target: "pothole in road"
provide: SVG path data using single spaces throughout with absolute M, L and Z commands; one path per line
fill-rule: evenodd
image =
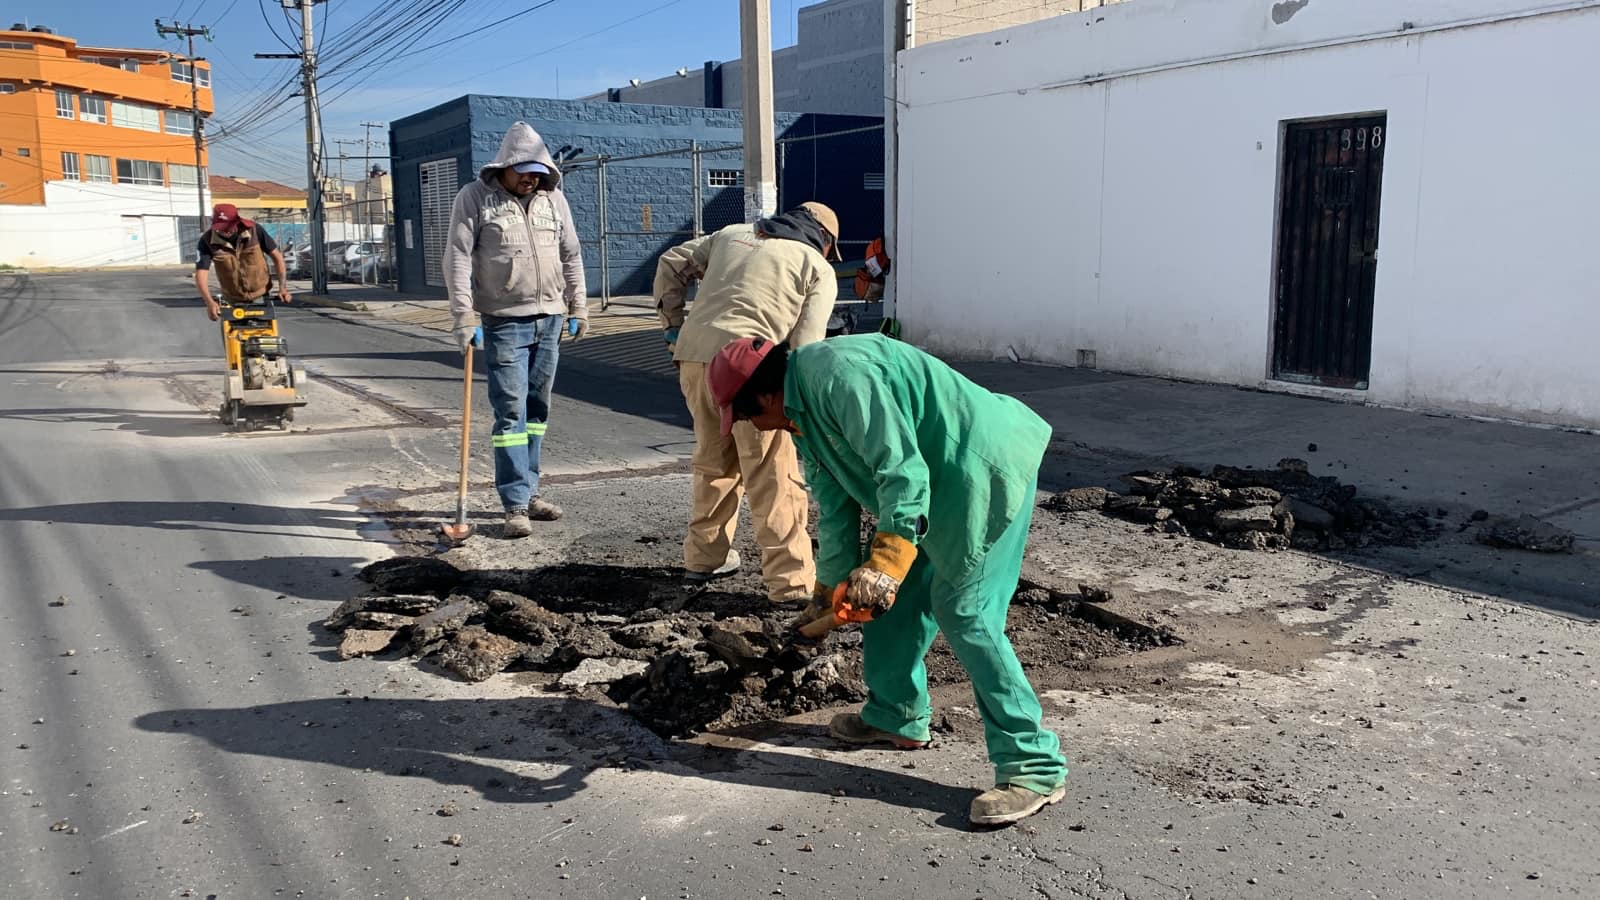
M 508 669 L 543 673 L 551 688 L 609 699 L 665 737 L 734 727 L 860 701 L 866 696 L 861 676 L 861 632 L 854 628 L 836 630 L 818 646 L 795 645 L 789 623 L 799 610 L 772 606 L 755 581 L 735 578 L 698 588 L 684 583 L 676 568 L 571 563 L 527 571 L 461 571 L 438 557 L 404 557 L 376 562 L 361 574 L 376 590 L 343 604 L 324 624 L 345 634 L 340 656 L 398 653 L 424 658 L 468 681 L 481 681 Z M 1057 683 L 1095 660 L 1181 642 L 1169 632 L 1118 616 L 1081 598 L 1027 583 L 1011 605 L 1007 631 L 1030 676 Z M 966 682 L 964 669 L 941 637 L 926 659 L 930 687 Z

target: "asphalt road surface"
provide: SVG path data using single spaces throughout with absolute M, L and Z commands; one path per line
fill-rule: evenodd
M 939 716 L 962 722 L 927 752 L 837 752 L 820 732 L 827 714 L 744 735 L 665 743 L 615 709 L 533 690 L 515 674 L 467 685 L 400 656 L 339 662 L 320 619 L 355 592 L 359 566 L 397 550 L 393 512 L 427 524 L 451 512 L 462 371 L 447 336 L 366 314 L 290 306 L 281 322 L 295 359 L 311 372 L 310 401 L 289 432 L 227 433 L 218 422 L 220 343 L 183 271 L 0 277 L 0 898 L 314 897 L 745 898 L 1593 897 L 1600 894 L 1594 625 L 1302 554 L 1240 554 L 1093 517 L 1064 520 L 1035 560 L 1070 580 L 1110 585 L 1131 611 L 1180 626 L 1188 656 L 1133 655 L 1084 664 L 1084 680 L 1043 692 L 1047 724 L 1061 735 L 1073 769 L 1066 802 L 1018 828 L 978 833 L 965 828 L 966 804 L 991 776 L 965 688 L 935 696 Z M 563 362 L 546 455 L 552 495 L 569 516 L 524 542 L 494 541 L 491 526 L 468 547 L 485 566 L 538 567 L 576 549 L 652 534 L 666 559 L 684 511 L 689 434 L 671 379 L 597 361 L 603 353 Z M 496 519 L 487 453 L 474 454 L 474 521 Z M 480 379 L 473 440 L 485 447 L 488 423 Z

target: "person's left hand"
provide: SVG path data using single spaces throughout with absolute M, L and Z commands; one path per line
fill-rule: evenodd
M 570 337 L 575 341 L 583 339 L 587 334 L 589 326 L 587 318 L 569 318 L 567 321 L 567 330 Z
M 284 303 L 292 303 L 292 296 L 285 285 L 280 285 L 278 295 L 279 300 Z

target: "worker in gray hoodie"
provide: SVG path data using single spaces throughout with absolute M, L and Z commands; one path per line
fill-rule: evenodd
M 542 440 L 546 434 L 562 331 L 580 340 L 587 330 L 586 285 L 580 245 L 568 202 L 559 188 L 561 174 L 539 133 L 526 123 L 517 122 L 506 132 L 497 155 L 455 198 L 443 263 L 455 337 L 464 354 L 475 339 L 480 321 L 488 370 L 488 392 L 494 415 L 492 438 L 497 490 L 506 514 L 504 536 L 521 538 L 531 533 L 531 520 L 550 521 L 561 517 L 562 509 L 538 496 Z

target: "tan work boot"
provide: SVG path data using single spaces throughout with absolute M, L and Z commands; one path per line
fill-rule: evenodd
M 1065 797 L 1065 786 L 1060 786 L 1047 795 L 1016 785 L 1004 784 L 982 793 L 971 802 L 969 820 L 974 826 L 998 826 L 1012 824 L 1039 812 L 1046 806 L 1056 804 Z
M 529 518 L 535 521 L 554 521 L 560 519 L 564 511 L 558 506 L 541 498 L 536 497 L 531 501 L 528 511 Z
M 506 512 L 503 536 L 507 538 L 521 538 L 529 536 L 532 532 L 529 514 L 526 509 L 514 509 Z
M 829 734 L 837 739 L 855 745 L 868 745 L 880 743 L 888 743 L 899 749 L 912 750 L 926 748 L 930 742 L 915 740 L 878 729 L 866 723 L 858 713 L 842 713 L 833 717 L 829 725 Z

